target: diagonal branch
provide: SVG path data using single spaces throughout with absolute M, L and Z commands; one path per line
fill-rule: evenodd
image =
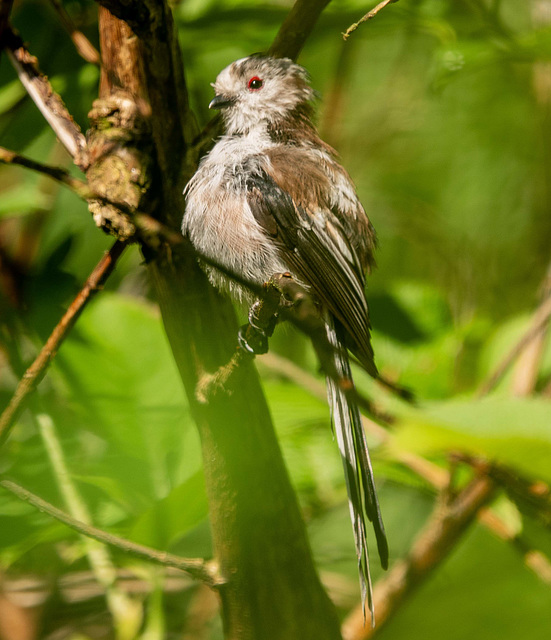
M 183 236 L 178 232 L 148 215 L 132 208 L 123 202 L 116 202 L 94 192 L 86 182 L 72 176 L 66 169 L 41 163 L 10 150 L 0 147 L 0 163 L 18 165 L 40 173 L 67 187 L 80 198 L 85 201 L 95 200 L 107 205 L 112 205 L 131 218 L 137 229 L 140 240 L 154 247 L 158 246 L 159 239 L 163 239 L 172 244 L 180 244 L 184 242 Z
M 60 96 L 54 92 L 48 79 L 38 68 L 37 59 L 28 52 L 21 39 L 11 28 L 7 27 L 4 36 L 4 45 L 7 50 L 8 56 L 27 92 L 77 165 L 81 168 L 86 167 L 86 144 L 84 136 L 66 108 Z
M 383 9 L 389 4 L 397 2 L 399 0 L 382 0 L 379 4 L 366 14 L 357 22 L 351 25 L 343 35 L 343 39 L 347 40 L 352 33 L 362 24 L 372 19 Z
M 374 597 L 377 624 L 374 629 L 364 625 L 363 614 L 360 607 L 356 608 L 343 624 L 343 639 L 348 640 L 367 640 L 386 623 L 403 601 L 425 580 L 448 555 L 475 519 L 481 509 L 491 501 L 495 493 L 496 485 L 486 474 L 474 478 L 455 498 L 448 503 L 438 505 L 425 528 L 418 537 L 406 558 L 397 562 L 384 579 L 380 580 L 375 586 Z
M 185 558 L 151 548 L 128 540 L 84 523 L 76 519 L 27 490 L 13 482 L 6 480 L 1 480 L 0 485 L 21 499 L 85 536 L 117 548 L 136 557 L 181 570 L 196 579 L 212 587 L 221 586 L 223 582 L 214 563 L 208 562 L 201 558 Z
M 69 34 L 79 55 L 86 61 L 99 67 L 101 64 L 100 54 L 87 37 L 78 29 L 62 3 L 61 0 L 49 0 L 59 16 L 60 21 Z
M 477 396 L 480 397 L 484 396 L 491 392 L 499 382 L 513 363 L 532 341 L 543 333 L 548 326 L 551 319 L 551 293 L 546 297 L 533 314 L 532 321 L 529 327 L 525 332 L 520 339 L 504 357 L 490 377 L 485 380 L 480 386 L 477 391 Z
M 290 11 L 280 28 L 273 42 L 268 51 L 269 54 L 275 57 L 288 57 L 296 60 L 306 41 L 310 35 L 321 13 L 325 8 L 329 4 L 330 0 L 297 0 Z
M 57 351 L 94 293 L 99 289 L 114 269 L 118 259 L 126 246 L 124 242 L 116 241 L 109 252 L 105 253 L 86 281 L 82 288 L 50 335 L 37 357 L 22 377 L 9 403 L 0 417 L 0 446 L 5 442 L 11 428 L 23 409 L 27 398 L 43 378 Z
M 0 147 L 0 163 L 18 165 L 47 176 L 52 179 L 68 187 L 81 198 L 86 200 L 95 196 L 85 182 L 70 175 L 68 171 L 61 167 L 56 167 L 36 161 L 3 147 Z

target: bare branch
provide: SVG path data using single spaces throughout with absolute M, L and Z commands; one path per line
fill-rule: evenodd
M 480 386 L 477 391 L 477 397 L 485 396 L 493 390 L 513 363 L 532 341 L 545 332 L 551 319 L 551 291 L 533 314 L 531 324 L 520 339 L 506 355 L 499 364 L 494 371 Z
M 76 26 L 64 6 L 60 0 L 49 0 L 58 14 L 61 22 L 69 34 L 79 55 L 86 61 L 99 67 L 101 64 L 100 54 L 90 41 Z
M 155 7 L 149 1 L 133 0 L 95 0 L 99 5 L 106 8 L 112 15 L 127 23 L 130 28 L 138 35 L 142 36 L 147 34 L 150 28 L 154 23 Z
M 154 247 L 158 245 L 159 239 L 162 238 L 171 244 L 179 244 L 184 242 L 183 235 L 145 213 L 133 211 L 126 203 L 112 201 L 93 191 L 86 182 L 72 176 L 63 167 L 55 167 L 38 162 L 7 149 L 0 147 L 0 163 L 18 165 L 40 173 L 62 184 L 70 189 L 83 200 L 87 201 L 94 200 L 101 202 L 102 204 L 114 206 L 131 218 L 138 231 L 139 238 L 146 244 Z
M 164 213 L 178 210 L 187 175 L 193 173 L 195 168 L 182 167 L 186 158 L 186 149 L 198 133 L 195 117 L 190 108 L 183 66 L 183 60 L 171 9 L 166 1 L 150 0 L 98 0 L 100 5 L 100 33 L 104 76 L 119 80 L 119 87 L 149 102 L 151 112 L 156 115 L 150 122 L 165 195 L 175 199 L 172 204 L 164 207 Z M 100 97 L 105 98 L 110 91 L 103 79 L 100 85 Z
M 8 56 L 26 90 L 63 145 L 72 157 L 75 163 L 81 168 L 86 167 L 86 144 L 84 136 L 66 108 L 61 98 L 52 88 L 46 76 L 39 70 L 36 58 L 30 54 L 24 46 L 21 38 L 8 27 L 5 32 L 4 43 L 7 49 Z
M 546 326 L 530 343 L 519 356 L 515 366 L 511 388 L 512 394 L 518 397 L 531 395 L 535 390 L 541 368 L 541 364 L 549 335 L 549 321 Z M 541 300 L 544 301 L 547 297 L 551 297 L 551 265 L 550 263 L 542 288 Z
M 122 242 L 116 241 L 110 250 L 102 258 L 91 274 L 78 294 L 54 329 L 35 360 L 22 377 L 8 405 L 0 417 L 0 446 L 4 443 L 14 422 L 20 414 L 27 398 L 43 378 L 49 365 L 55 356 L 61 344 L 66 337 L 92 296 L 102 285 L 113 270 L 126 245 Z
M 474 478 L 451 502 L 437 505 L 428 523 L 415 542 L 406 558 L 397 562 L 384 579 L 380 580 L 375 586 L 374 597 L 377 624 L 374 629 L 365 624 L 361 607 L 357 607 L 344 622 L 342 630 L 344 640 L 365 640 L 369 638 L 385 624 L 403 601 L 425 580 L 447 556 L 475 519 L 480 510 L 493 499 L 495 491 L 495 484 L 487 475 Z
M 38 162 L 0 146 L 0 163 L 18 165 L 40 173 L 68 187 L 81 198 L 86 200 L 94 196 L 87 183 L 70 175 L 68 171 L 61 167 L 55 167 Z
M 107 544 L 133 556 L 180 570 L 194 578 L 212 587 L 222 586 L 223 581 L 218 574 L 215 564 L 200 558 L 185 558 L 151 548 L 109 533 L 90 525 L 84 523 L 74 518 L 15 483 L 7 480 L 1 480 L 0 485 L 21 499 L 81 534 L 98 541 Z
M 307 39 L 310 35 L 323 9 L 329 4 L 330 0 L 297 0 L 281 26 L 268 52 L 271 55 L 275 57 L 288 57 L 296 60 Z
M 388 5 L 396 2 L 399 0 L 384 0 L 366 14 L 357 22 L 351 25 L 343 35 L 343 39 L 347 40 L 352 33 L 362 24 L 366 22 L 374 17 L 383 9 Z

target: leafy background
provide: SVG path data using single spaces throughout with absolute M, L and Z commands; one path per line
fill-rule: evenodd
M 414 390 L 420 402 L 413 410 L 388 399 L 357 371 L 358 387 L 400 416 L 388 442 L 373 441 L 373 458 L 393 560 L 404 555 L 435 504 L 435 490 L 399 462 L 400 452 L 414 452 L 446 468 L 450 451 L 486 456 L 533 480 L 551 481 L 551 345 L 544 349 L 534 397 L 515 398 L 512 390 L 518 370 L 513 368 L 488 399 L 478 400 L 475 391 L 527 328 L 549 273 L 551 240 L 550 181 L 551 32 L 533 0 L 400 0 L 343 42 L 340 34 L 370 7 L 354 0 L 331 2 L 300 57 L 321 96 L 318 123 L 325 139 L 338 149 L 379 234 L 378 268 L 368 281 L 378 366 L 385 374 Z M 39 423 L 45 415 L 52 421 L 72 478 L 96 525 L 139 542 L 187 556 L 210 554 L 206 501 L 201 472 L 200 445 L 136 248 L 126 254 L 105 289 L 85 312 L 0 456 L 0 471 L 51 502 L 64 506 Z M 96 230 L 84 204 L 75 195 L 21 168 L 0 168 L 0 245 L 2 261 L 0 296 L 0 402 L 8 402 L 17 381 L 110 241 Z M 381 632 L 381 638 L 531 638 L 548 638 L 551 627 L 551 588 L 523 564 L 522 546 L 505 543 L 477 524 Z M 300 498 L 319 570 L 343 616 L 358 600 L 357 577 L 340 460 L 330 432 L 327 405 L 298 384 L 284 380 L 268 358 L 258 358 L 265 389 L 291 476 Z M 41 614 L 37 638 L 104 638 L 114 633 L 101 591 L 90 585 L 78 597 L 69 580 L 90 575 L 85 546 L 73 533 L 2 491 L 0 495 L 0 572 L 7 587 L 24 577 L 40 578 L 48 597 L 35 605 Z M 174 5 L 193 106 L 202 124 L 208 121 L 209 83 L 232 60 L 268 47 L 284 17 L 290 3 L 192 0 Z M 118 638 L 221 638 L 221 627 L 209 598 L 200 587 L 113 552 L 112 560 L 144 619 L 140 631 L 118 628 Z M 23 0 L 14 6 L 13 21 L 83 129 L 98 86 L 99 71 L 79 58 L 49 3 Z M 70 167 L 70 163 L 3 56 L 0 61 L 0 144 L 38 160 Z M 524 512 L 503 494 L 495 507 L 528 546 L 550 555 L 549 521 Z M 319 375 L 309 344 L 290 327 L 280 327 L 271 343 L 273 351 L 297 362 L 309 375 Z M 97 46 L 97 8 L 90 0 L 72 0 L 63 4 L 81 28 Z M 0 638 L 18 639 L 0 626 Z

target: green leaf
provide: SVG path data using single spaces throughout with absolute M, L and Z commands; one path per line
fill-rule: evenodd
M 27 181 L 10 189 L 3 191 L 0 200 L 0 217 L 13 217 L 19 215 L 23 215 L 41 209 L 46 209 L 49 203 L 49 198 L 41 191 Z
M 454 400 L 426 405 L 420 410 L 406 412 L 400 423 L 393 443 L 400 447 L 423 455 L 458 450 L 475 455 L 482 455 L 491 460 L 514 467 L 524 474 L 551 482 L 551 402 L 542 399 L 532 398 L 502 398 L 494 396 L 479 400 Z
M 139 517 L 129 533 L 131 540 L 165 550 L 175 541 L 206 518 L 208 510 L 203 473 L 199 471 L 185 482 L 171 491 L 167 497 L 157 502 Z
M 26 94 L 25 90 L 19 79 L 16 79 L 3 86 L 0 92 L 0 114 L 3 114 L 13 108 Z
M 125 296 L 104 293 L 87 308 L 74 331 L 59 353 L 55 367 L 67 386 L 83 424 L 106 442 L 109 449 L 109 459 L 84 475 L 115 476 L 124 489 L 131 490 L 137 500 L 141 491 L 144 499 L 164 497 L 171 489 L 195 472 L 200 465 L 200 449 L 197 435 L 191 419 L 179 376 L 156 310 L 148 304 Z M 140 511 L 146 505 L 142 501 Z

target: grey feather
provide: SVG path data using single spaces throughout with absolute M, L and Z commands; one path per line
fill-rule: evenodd
M 356 404 L 350 401 L 337 381 L 327 376 L 327 390 L 333 425 L 343 464 L 356 549 L 364 615 L 366 600 L 371 614 L 372 625 L 375 621 L 373 603 L 372 584 L 369 565 L 366 524 L 366 516 L 374 525 L 381 563 L 385 569 L 388 563 L 388 546 L 374 486 L 372 469 L 359 410 Z M 335 368 L 341 380 L 352 381 L 350 365 L 346 351 L 342 349 L 342 330 L 330 315 L 326 315 L 326 328 L 328 341 L 335 349 Z

